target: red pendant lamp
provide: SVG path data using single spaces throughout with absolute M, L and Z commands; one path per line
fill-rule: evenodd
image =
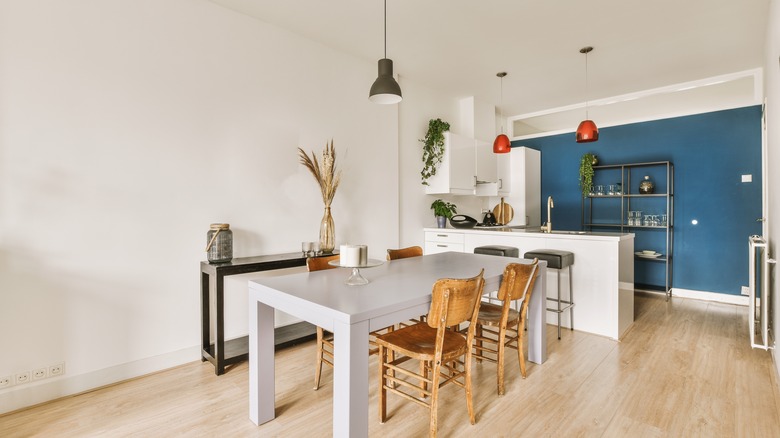
M 579 143 L 594 142 L 598 140 L 599 136 L 598 128 L 594 122 L 588 118 L 588 104 L 587 99 L 588 95 L 588 68 L 587 57 L 588 53 L 592 51 L 594 47 L 588 46 L 580 49 L 580 53 L 585 54 L 586 61 L 585 64 L 585 89 L 586 99 L 585 101 L 586 117 L 579 125 L 576 132 L 576 142 Z
M 511 143 L 507 135 L 504 134 L 504 129 L 503 124 L 504 122 L 502 106 L 503 106 L 503 78 L 508 74 L 505 72 L 500 72 L 496 75 L 501 79 L 501 105 L 500 109 L 501 125 L 501 134 L 498 135 L 494 141 L 493 148 L 493 152 L 497 154 L 503 153 L 507 153 L 511 152 Z

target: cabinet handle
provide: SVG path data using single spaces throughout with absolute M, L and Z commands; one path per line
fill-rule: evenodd
M 447 248 L 448 246 L 449 245 L 445 245 L 437 244 L 437 247 L 443 248 Z
M 503 181 L 504 180 L 500 179 L 498 181 L 499 183 L 498 189 L 499 187 L 499 189 L 503 189 Z
M 448 235 L 446 234 L 437 234 L 437 237 L 448 237 Z
M 474 179 L 473 186 L 476 187 L 477 185 L 477 177 L 478 176 L 474 175 Z

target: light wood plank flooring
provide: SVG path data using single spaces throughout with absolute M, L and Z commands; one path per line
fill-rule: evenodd
M 440 393 L 439 435 L 451 437 L 492 436 L 619 437 L 638 436 L 770 437 L 780 434 L 780 395 L 770 353 L 750 349 L 747 334 L 747 308 L 679 298 L 667 302 L 659 295 L 636 294 L 636 323 L 621 343 L 578 332 L 565 331 L 560 342 L 552 325 L 548 331 L 549 361 L 541 366 L 529 363 L 527 380 L 521 379 L 515 356 L 507 362 L 507 389 L 505 397 L 496 397 L 495 365 L 487 362 L 474 366 L 476 425 L 470 426 L 462 390 L 450 384 Z M 196 362 L 77 396 L 70 397 L 0 417 L 0 437 L 211 436 L 304 436 L 308 438 L 330 436 L 332 425 L 332 370 L 323 370 L 323 388 L 312 391 L 315 347 L 313 342 L 277 352 L 277 419 L 257 428 L 248 419 L 248 364 L 238 364 L 224 376 L 215 377 L 211 364 Z M 377 418 L 376 357 L 371 358 L 369 423 L 371 436 L 426 436 L 428 423 L 427 410 L 389 395 L 388 422 L 380 425 Z

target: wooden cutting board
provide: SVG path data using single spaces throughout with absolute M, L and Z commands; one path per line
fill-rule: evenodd
M 508 224 L 513 218 L 514 213 L 513 209 L 511 205 L 507 203 L 499 203 L 494 207 L 493 212 L 497 222 L 500 224 Z M 503 210 L 501 209 L 503 205 Z

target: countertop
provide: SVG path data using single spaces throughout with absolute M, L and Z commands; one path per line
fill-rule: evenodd
M 538 238 L 561 239 L 605 240 L 617 240 L 632 239 L 636 236 L 632 233 L 601 232 L 579 231 L 554 230 L 550 233 L 545 233 L 541 231 L 539 227 L 511 226 L 503 227 L 491 227 L 487 228 L 479 227 L 465 229 L 448 227 L 446 228 L 425 228 L 424 231 L 429 232 L 441 232 L 471 234 L 490 234 L 509 235 Z

